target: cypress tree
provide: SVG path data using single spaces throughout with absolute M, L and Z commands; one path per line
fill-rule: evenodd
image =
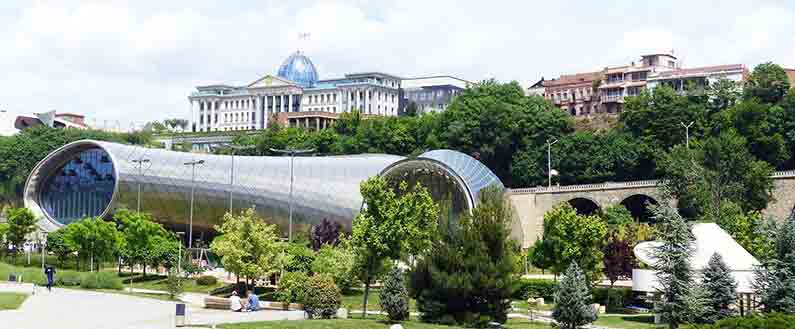
M 555 305 L 552 316 L 560 325 L 563 329 L 574 329 L 597 320 L 597 314 L 591 303 L 592 296 L 584 275 L 576 263 L 571 263 L 565 273 L 563 278 L 560 283 L 555 294 Z
M 660 225 L 659 246 L 655 247 L 652 252 L 655 262 L 652 266 L 656 273 L 661 289 L 662 298 L 656 303 L 655 312 L 661 315 L 664 321 L 668 322 L 670 329 L 677 329 L 681 323 L 688 322 L 696 318 L 703 309 L 703 300 L 698 287 L 693 285 L 695 274 L 691 267 L 690 258 L 694 251 L 694 238 L 687 224 L 674 208 L 664 205 L 653 208 L 654 218 Z
M 773 259 L 768 260 L 760 267 L 756 269 L 756 277 L 753 285 L 760 297 L 760 304 L 765 312 L 781 312 L 791 314 L 795 313 L 795 218 L 791 215 L 789 219 L 780 228 L 775 237 L 775 254 Z
M 713 323 L 721 319 L 734 315 L 735 311 L 731 307 L 735 302 L 737 298 L 737 284 L 732 276 L 731 271 L 718 253 L 714 253 L 708 263 L 708 267 L 704 269 L 702 284 L 707 294 L 707 301 L 704 312 L 703 320 L 710 323 Z

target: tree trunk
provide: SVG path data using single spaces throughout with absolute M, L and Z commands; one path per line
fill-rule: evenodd
M 141 266 L 143 266 L 143 278 L 145 281 L 146 277 L 146 271 L 147 265 L 145 263 Z
M 367 312 L 368 298 L 371 280 L 371 274 L 373 270 L 372 269 L 373 265 L 368 263 L 367 270 L 365 281 L 365 287 L 363 299 L 363 307 L 362 318 L 366 318 Z
M 605 309 L 607 314 L 609 312 L 610 302 L 610 293 L 611 293 L 614 286 L 614 281 L 611 280 L 611 284 L 609 289 L 607 293 L 606 300 Z

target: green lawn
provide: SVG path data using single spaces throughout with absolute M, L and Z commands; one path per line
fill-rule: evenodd
M 133 288 L 167 291 L 167 276 L 147 274 L 146 278 L 143 278 L 141 273 L 136 273 L 133 277 Z M 183 281 L 183 287 L 185 292 L 208 293 L 212 290 L 226 285 L 220 281 L 214 285 L 208 286 L 198 285 L 195 279 L 191 278 Z M 129 273 L 123 273 L 121 277 L 125 287 L 126 288 L 130 286 L 130 280 Z
M 600 315 L 596 322 L 594 323 L 595 325 L 619 329 L 649 329 L 666 328 L 662 325 L 654 325 L 654 315 L 649 314 L 635 315 L 611 314 L 609 315 Z
M 363 302 L 363 289 L 353 289 L 352 293 L 342 296 L 342 307 L 346 308 L 349 310 L 362 310 Z M 380 303 L 379 305 L 380 297 L 379 299 L 380 289 L 370 289 L 370 293 L 368 299 L 368 311 L 376 311 L 381 310 Z M 416 302 L 414 299 L 410 299 L 410 303 L 409 308 L 411 312 L 416 311 Z
M 236 329 L 341 329 L 383 329 L 388 328 L 390 324 L 380 319 L 375 319 L 369 318 L 365 320 L 359 319 L 306 320 L 304 321 L 272 321 L 222 325 L 221 328 Z M 506 327 L 510 329 L 551 329 L 551 325 L 518 319 L 510 319 Z M 404 328 L 409 329 L 449 329 L 458 327 L 423 323 L 416 320 L 412 320 L 401 323 Z
M 27 294 L 19 293 L 4 292 L 0 292 L 0 310 L 11 310 L 19 308 L 28 296 Z

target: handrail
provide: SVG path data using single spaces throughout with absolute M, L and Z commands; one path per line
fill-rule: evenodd
M 614 189 L 636 188 L 655 187 L 657 186 L 663 181 L 659 180 L 642 180 L 638 181 L 614 182 L 608 182 L 588 184 L 570 185 L 546 187 L 542 186 L 527 188 L 508 189 L 511 194 L 527 194 L 550 193 L 568 192 L 575 191 L 588 191 Z M 795 177 L 795 170 L 773 172 L 770 178 L 786 178 Z

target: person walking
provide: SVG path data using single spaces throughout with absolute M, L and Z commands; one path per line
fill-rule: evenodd
M 54 284 L 54 278 L 55 272 L 56 272 L 54 267 L 50 265 L 46 265 L 44 270 L 47 280 L 47 287 L 48 291 L 51 291 L 51 289 Z

